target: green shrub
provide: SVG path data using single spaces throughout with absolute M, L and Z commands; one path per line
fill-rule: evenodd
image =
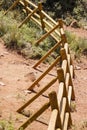
M 7 9 L 12 5 L 15 0 L 1 0 L 0 4 L 2 8 Z
M 87 49 L 87 39 L 83 38 L 77 37 L 73 34 L 67 31 L 66 32 L 67 38 L 69 45 L 71 49 L 72 50 L 78 55 L 79 55 L 84 51 L 82 50 Z
M 52 46 L 56 43 L 52 37 L 50 37 L 50 36 L 45 39 L 40 43 L 36 46 L 34 43 L 41 37 L 43 33 L 41 28 L 38 27 L 35 23 L 30 20 L 27 24 L 25 24 L 20 28 L 18 28 L 19 24 L 19 23 L 21 20 L 19 13 L 21 12 L 18 12 L 18 14 L 16 14 L 19 18 L 19 20 L 15 18 L 14 10 L 13 12 L 9 12 L 8 14 L 3 16 L 3 12 L 1 10 L 0 15 L 0 24 L 1 22 L 0 31 L 0 35 L 3 39 L 5 43 L 5 44 L 8 48 L 15 49 L 19 51 L 24 55 L 30 58 L 38 59 L 42 57 Z M 58 53 L 59 55 L 59 49 L 56 49 L 54 53 L 55 53 L 55 57 Z M 47 61 L 51 61 L 51 58 L 53 59 L 53 55 L 52 57 L 51 56 L 45 60 Z
M 14 128 L 13 123 L 5 120 L 0 120 L 0 126 L 1 126 L 3 130 L 14 130 Z

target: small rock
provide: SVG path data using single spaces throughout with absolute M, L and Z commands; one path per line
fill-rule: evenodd
M 27 83 L 30 79 L 33 83 L 36 79 L 36 74 L 35 76 L 34 72 L 31 72 L 25 75 L 25 77 L 27 77 L 27 81 L 26 79 Z M 40 85 L 38 82 L 37 84 L 38 88 Z
M 15 61 L 12 61 L 11 64 L 15 64 Z
M 3 82 L 0 82 L 1 87 L 2 86 L 6 86 L 5 85 Z
M 2 53 L 1 52 L 0 57 L 4 57 L 4 54 Z
M 17 81 L 18 81 L 22 80 L 18 78 Z
M 23 123 L 23 120 L 19 118 L 17 118 L 14 120 L 20 123 Z
M 33 114 L 29 111 L 31 110 L 24 110 L 23 109 L 22 114 L 28 117 L 29 117 Z
M 36 79 L 36 77 L 34 73 L 35 72 L 29 72 L 31 73 L 27 73 L 24 77 L 26 77 L 26 82 L 32 81 L 33 83 Z
M 76 71 L 77 70 L 80 70 L 82 68 L 78 66 L 75 66 Z
M 5 51 L 4 54 L 6 55 L 10 54 L 9 53 Z
M 28 78 L 32 81 L 32 82 L 36 80 L 36 76 L 35 76 L 34 72 L 30 72 L 32 73 L 28 73 L 28 74 L 24 76 Z
M 71 27 L 75 28 L 79 28 L 79 25 L 77 21 L 75 20 L 74 19 L 70 25 Z
M 31 91 L 27 90 L 24 91 L 25 95 L 33 93 Z

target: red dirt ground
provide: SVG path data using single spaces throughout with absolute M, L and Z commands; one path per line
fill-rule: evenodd
M 3 41 L 0 38 L 0 120 L 4 119 L 8 121 L 12 121 L 15 127 L 15 130 L 26 120 L 25 116 L 22 115 L 17 113 L 16 110 L 23 104 L 32 97 L 36 93 L 32 93 L 30 94 L 26 91 L 32 83 L 35 77 L 36 79 L 41 73 L 41 72 L 34 69 L 32 67 L 37 61 L 29 59 L 27 60 L 20 55 L 19 56 L 16 52 L 7 50 L 4 45 Z M 87 59 L 85 58 L 81 58 L 81 60 L 77 62 L 78 61 L 74 61 L 75 73 L 75 79 L 73 80 L 76 98 L 76 106 L 74 106 L 75 112 L 72 113 L 72 117 L 74 126 L 73 126 L 72 130 L 87 130 Z M 38 120 L 39 120 L 45 123 L 45 124 L 39 123 L 41 122 L 36 121 L 26 128 L 26 130 L 41 130 L 47 129 L 48 126 L 47 125 L 49 121 L 50 109 L 50 107 L 48 110 L 44 112 L 45 113 L 41 115 Z M 40 98 L 33 103 L 35 104 L 30 105 L 29 108 L 30 108 L 32 112 L 34 112 L 43 104 L 48 101 L 48 97 L 40 96 Z M 49 73 L 54 74 L 54 76 L 51 75 L 47 75 L 44 79 L 44 80 L 40 82 L 40 87 L 35 86 L 35 90 L 37 91 L 43 87 L 43 85 L 47 84 L 50 80 L 54 78 L 56 74 L 55 67 L 52 72 Z M 55 83 L 50 90 L 49 88 L 48 91 L 44 93 L 45 96 L 47 95 L 47 92 L 51 92 L 49 91 L 56 89 L 57 91 L 58 83 Z M 45 64 L 41 64 L 39 68 L 42 70 L 44 70 L 49 66 Z M 33 76 L 34 73 L 34 78 Z M 32 73 L 33 71 L 33 75 Z
M 67 30 L 77 36 L 83 38 L 87 39 L 87 30 L 80 28 L 73 28 L 69 26 L 64 26 L 64 30 Z

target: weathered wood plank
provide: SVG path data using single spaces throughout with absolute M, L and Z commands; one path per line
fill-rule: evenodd
M 50 93 L 49 96 L 50 103 L 51 107 L 52 110 L 57 109 L 58 112 L 56 122 L 55 128 L 61 128 L 62 127 L 61 124 L 61 120 L 60 116 L 58 103 L 57 99 L 57 95 L 55 91 L 54 91 Z
M 49 27 L 52 29 L 53 27 L 53 25 L 48 22 L 50 21 L 48 21 L 44 19 L 43 18 L 44 23 Z M 60 37 L 60 32 L 56 30 L 53 31 Z
M 51 114 L 49 125 L 47 130 L 55 130 L 56 126 L 57 118 L 58 114 L 58 110 L 56 109 L 54 109 Z
M 35 8 L 37 8 L 37 7 L 34 3 L 29 0 L 25 0 L 26 2 Z
M 39 77 L 39 78 L 34 81 L 32 85 L 27 89 L 29 90 L 33 90 L 33 89 L 38 82 L 47 74 L 48 74 L 49 71 L 52 70 L 53 67 L 60 61 L 61 57 L 60 56 L 56 58 L 56 59 L 45 72 L 40 76 Z
M 24 123 L 16 130 L 20 130 L 20 128 L 23 128 L 24 129 L 35 120 L 38 118 L 36 117 L 38 117 L 50 106 L 50 102 L 49 102 L 45 104 L 35 113 Z
M 26 21 L 27 23 L 27 20 L 31 18 L 31 16 L 39 9 L 37 8 L 36 8 L 33 10 L 34 11 L 29 14 L 28 15 L 22 22 L 18 27 L 19 29 Z
M 32 13 L 34 11 L 29 7 L 30 6 L 26 7 L 29 12 Z M 34 16 L 40 19 L 40 16 L 36 13 L 34 13 Z M 18 2 L 23 6 L 24 6 L 24 3 L 21 1 Z
M 51 81 L 41 90 L 34 96 L 22 106 L 16 111 L 19 112 L 20 112 L 26 107 L 30 104 L 36 99 L 44 92 L 57 81 L 58 78 L 56 78 Z
M 67 93 L 68 93 L 69 84 L 70 80 L 69 82 L 70 78 L 70 74 L 68 73 L 66 73 L 65 81 Z
M 52 39 L 53 37 L 55 41 L 59 42 L 59 38 L 55 36 L 55 35 L 51 33 L 50 36 L 52 36 Z M 47 32 L 49 32 L 49 31 L 46 27 L 43 29 Z
M 59 110 L 61 109 L 62 101 L 64 93 L 64 83 L 62 81 L 59 85 L 59 87 L 57 97 L 58 102 Z
M 69 113 L 66 113 L 65 115 L 65 119 L 64 123 L 63 130 L 67 130 L 68 128 L 69 117 Z
M 63 60 L 62 63 L 62 68 L 64 72 L 64 79 L 66 77 L 67 69 L 67 63 L 68 65 L 67 60 Z
M 73 65 L 70 65 L 70 71 L 71 77 L 73 80 L 74 74 L 74 69 Z
M 35 42 L 35 44 L 38 44 L 42 41 L 48 36 L 57 28 L 58 28 L 59 24 L 58 24 L 56 25 L 55 25 L 53 29 L 52 29 L 48 32 L 43 35 L 40 39 Z
M 72 93 L 72 86 L 69 86 L 68 95 L 69 107 L 71 105 L 71 101 Z
M 66 101 L 67 103 L 66 98 L 63 98 L 62 106 L 61 110 L 62 108 L 60 116 L 61 118 L 61 123 L 63 127 L 64 120 L 66 109 L 67 106 L 65 105 L 67 105 Z

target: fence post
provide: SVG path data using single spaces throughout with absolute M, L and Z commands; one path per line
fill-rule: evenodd
M 50 103 L 51 107 L 52 110 L 57 109 L 58 110 L 58 114 L 56 124 L 56 128 L 61 128 L 62 126 L 61 127 L 61 122 L 59 110 L 57 98 L 56 92 L 54 91 L 50 93 L 49 96 Z
M 42 29 L 44 32 L 45 24 L 43 20 L 44 16 L 41 11 L 42 11 L 42 3 L 40 2 L 39 1 L 38 6 L 39 12 L 41 21 Z
M 62 42 L 62 46 L 66 48 L 67 47 L 68 48 L 68 52 L 65 53 L 70 54 L 69 47 L 66 46 L 67 44 L 68 46 L 67 39 L 65 33 L 63 29 L 63 22 L 60 18 L 59 21 L 60 31 Z M 72 66 L 72 59 L 70 57 L 70 62 Z M 75 74 L 73 69 L 73 79 L 75 76 Z M 65 50 L 66 50 L 66 49 L 65 48 Z M 65 45 L 65 44 L 66 44 L 66 45 Z
M 71 58 L 69 47 L 68 43 L 65 43 L 64 47 L 67 55 L 68 63 L 71 65 L 69 66 L 73 65 L 73 62 Z M 75 76 L 75 73 L 73 68 L 73 77 L 72 78 L 76 77 Z
M 67 57 L 66 52 L 64 48 L 61 48 L 60 53 L 62 58 L 62 62 L 63 60 L 67 60 L 67 72 L 69 72 L 69 67 Z
M 25 7 L 25 9 L 28 16 L 28 12 L 29 12 L 27 8 L 28 4 L 26 0 L 23 0 Z
M 75 96 L 74 89 L 71 76 L 70 70 L 69 63 L 66 52 L 64 48 L 63 47 L 60 51 L 62 59 L 63 60 L 65 60 L 66 58 L 67 62 L 67 71 L 69 74 L 69 85 L 72 86 L 72 91 L 73 89 L 72 94 L 72 100 L 75 100 Z M 66 78 L 66 77 L 65 76 L 65 78 Z
M 60 32 L 62 41 L 62 45 L 64 48 L 64 45 L 67 41 L 63 27 L 63 22 L 60 18 L 58 21 L 59 22 Z
M 61 33 L 64 34 L 63 27 L 63 23 L 62 19 L 60 19 L 58 20 L 59 24 L 61 30 L 62 27 Z
M 64 76 L 64 72 L 62 68 L 58 68 L 57 71 L 59 82 L 59 83 L 62 82 L 64 83 L 64 95 L 62 96 L 66 97 L 66 112 L 69 112 L 69 127 L 72 123 L 72 121 L 70 112 L 70 108 L 68 99 L 68 95 L 66 89 L 65 81 Z
M 62 68 L 57 68 L 57 72 L 59 81 L 59 83 L 63 82 L 64 84 L 64 95 L 62 96 L 67 97 L 68 93 L 67 95 L 67 92 L 65 84 L 64 72 Z

